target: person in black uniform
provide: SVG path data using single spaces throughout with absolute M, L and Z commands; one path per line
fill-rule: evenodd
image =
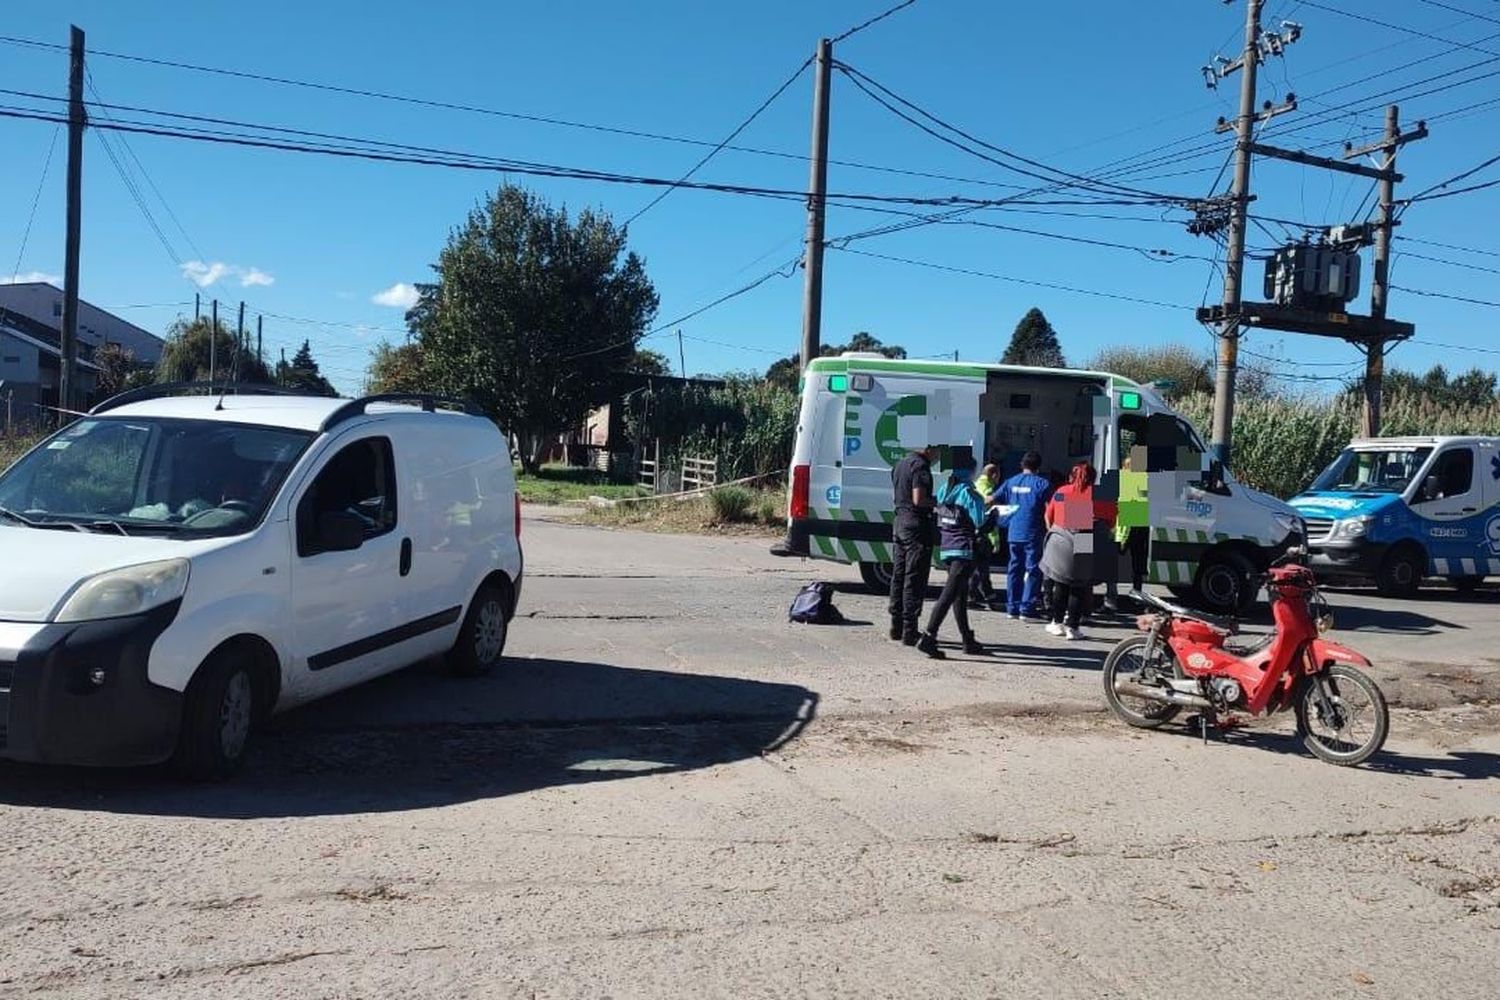
M 914 647 L 919 639 L 919 618 L 931 568 L 934 496 L 930 462 L 934 448 L 929 445 L 910 453 L 894 467 L 892 473 L 895 517 L 893 527 L 893 567 L 889 600 L 890 638 Z

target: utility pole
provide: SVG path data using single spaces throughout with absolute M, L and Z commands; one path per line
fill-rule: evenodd
M 218 303 L 216 297 L 211 303 L 210 361 L 209 366 L 209 381 L 211 385 L 214 380 L 216 364 L 216 355 L 217 335 L 219 326 L 218 315 Z
M 802 338 L 800 356 L 802 370 L 821 353 L 821 319 L 827 168 L 829 96 L 832 55 L 832 42 L 825 38 L 818 42 L 814 62 L 814 87 L 809 186 L 807 209 L 808 221 L 806 241 Z
M 81 233 L 81 194 L 83 135 L 86 124 L 84 103 L 85 33 L 76 26 L 71 26 L 69 89 L 68 152 L 67 166 L 64 298 L 60 346 L 59 385 L 59 408 L 65 411 L 74 409 L 79 291 L 79 264 Z M 68 413 L 59 413 L 59 420 L 67 420 Z
M 194 308 L 195 306 L 194 319 L 195 324 L 200 320 L 201 314 L 201 293 L 195 293 Z
M 1218 334 L 1212 438 L 1212 445 L 1216 458 L 1227 466 L 1230 460 L 1238 345 L 1245 235 L 1248 211 L 1251 153 L 1250 147 L 1257 118 L 1255 107 L 1259 58 L 1260 18 L 1263 0 L 1247 0 L 1239 111 L 1235 126 L 1236 135 L 1234 179 L 1230 194 L 1231 202 L 1223 300 L 1225 317 Z
M 257 335 L 257 343 L 256 356 L 258 366 L 263 367 L 263 315 L 257 315 L 257 325 L 256 329 Z
M 682 377 L 686 380 L 685 359 L 682 330 L 677 330 L 677 336 L 679 347 L 680 372 Z

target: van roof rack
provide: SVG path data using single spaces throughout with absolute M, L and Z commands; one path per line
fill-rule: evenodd
M 484 415 L 482 411 L 471 401 L 452 397 L 423 393 L 382 393 L 362 397 L 348 401 L 330 414 L 323 422 L 321 430 L 326 432 L 338 425 L 365 414 L 369 405 L 376 403 L 405 403 L 418 405 L 423 412 L 432 413 L 440 407 L 470 415 Z
M 89 415 L 97 415 L 127 404 L 181 394 L 198 393 L 205 395 L 217 395 L 227 393 L 243 395 L 309 395 L 298 391 L 271 384 L 255 383 L 224 383 L 204 381 L 181 381 L 143 386 L 116 394 L 97 404 L 89 411 Z

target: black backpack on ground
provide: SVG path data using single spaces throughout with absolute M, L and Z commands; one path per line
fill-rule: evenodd
M 838 624 L 844 622 L 844 617 L 833 604 L 834 586 L 829 582 L 815 582 L 802 587 L 791 604 L 788 615 L 789 621 L 812 624 Z

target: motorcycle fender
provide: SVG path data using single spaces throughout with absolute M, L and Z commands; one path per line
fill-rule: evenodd
M 1314 639 L 1311 643 L 1311 658 L 1316 667 L 1321 668 L 1335 662 L 1348 664 L 1367 669 L 1372 666 L 1371 660 L 1347 646 L 1321 639 Z

